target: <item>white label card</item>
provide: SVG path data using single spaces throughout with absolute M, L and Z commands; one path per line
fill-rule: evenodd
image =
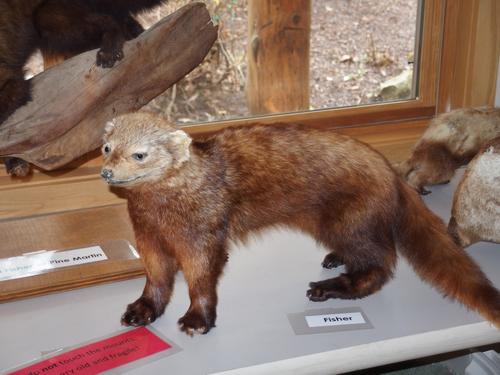
M 104 252 L 100 246 L 93 246 L 89 247 L 64 251 L 46 251 L 33 253 L 15 257 L 0 259 L 0 281 L 25 277 L 35 275 L 48 270 L 58 268 L 78 265 L 106 260 L 108 259 Z
M 362 324 L 367 323 L 360 312 L 349 312 L 347 313 L 340 313 L 319 315 L 305 316 L 307 323 L 310 328 L 319 327 L 338 326 L 345 325 L 358 324 Z
M 373 328 L 366 314 L 356 305 L 351 307 L 337 308 L 324 308 L 307 310 L 303 312 L 287 314 L 290 323 L 296 335 L 304 335 L 326 333 L 332 333 L 351 330 L 369 329 Z

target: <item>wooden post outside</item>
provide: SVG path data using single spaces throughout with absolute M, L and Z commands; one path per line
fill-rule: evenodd
M 248 2 L 248 47 L 247 102 L 251 114 L 259 114 L 305 110 L 309 109 L 309 58 L 311 11 L 311 0 L 259 0 Z

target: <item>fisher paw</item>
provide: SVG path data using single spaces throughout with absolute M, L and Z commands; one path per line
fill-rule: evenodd
M 110 68 L 114 66 L 115 62 L 119 61 L 119 60 L 123 59 L 124 55 L 122 50 L 119 48 L 115 48 L 110 50 L 106 50 L 100 49 L 97 53 L 96 64 L 104 68 Z
M 306 295 L 309 299 L 310 300 L 314 302 L 319 302 L 324 301 L 331 298 L 327 296 L 326 290 L 322 289 L 319 283 L 311 282 L 309 285 L 310 289 L 307 291 Z
M 328 269 L 332 269 L 340 266 L 344 263 L 339 259 L 337 255 L 333 253 L 328 253 L 325 257 L 322 263 L 322 267 Z
M 180 329 L 184 332 L 190 336 L 193 336 L 195 333 L 204 334 L 208 333 L 211 328 L 215 327 L 215 319 L 210 319 L 206 317 L 202 314 L 195 311 L 188 311 L 184 316 L 179 319 L 178 324 Z
M 310 282 L 309 285 L 310 289 L 308 290 L 306 294 L 310 301 L 317 302 L 321 302 L 333 298 L 349 299 L 356 298 L 348 294 L 345 287 L 342 282 L 342 278 L 336 277 L 338 278 L 329 279 L 321 281 L 315 282 Z
M 4 158 L 5 167 L 8 174 L 14 177 L 24 177 L 28 176 L 31 170 L 29 163 L 21 159 L 17 158 L 6 158 L 5 160 Z
M 142 297 L 136 301 L 128 305 L 126 311 L 121 318 L 121 324 L 125 326 L 144 326 L 149 324 L 156 320 L 156 314 L 153 305 L 146 299 Z

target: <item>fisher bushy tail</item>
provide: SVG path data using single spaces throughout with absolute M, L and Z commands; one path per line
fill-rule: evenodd
M 491 283 L 478 266 L 468 255 L 463 248 L 457 245 L 449 234 L 443 221 L 427 208 L 415 191 L 405 183 L 400 180 L 400 219 L 395 230 L 395 236 L 399 251 L 404 255 L 420 277 L 434 286 L 446 296 L 455 299 L 471 309 L 475 310 L 500 329 L 500 293 Z

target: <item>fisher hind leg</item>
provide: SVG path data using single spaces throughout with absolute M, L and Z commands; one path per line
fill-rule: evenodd
M 369 236 L 365 231 L 363 236 L 353 234 L 350 241 L 335 239 L 323 242 L 335 249 L 337 255 L 327 255 L 332 259 L 342 259 L 346 267 L 346 272 L 337 277 L 316 282 L 309 283 L 310 288 L 307 292 L 307 297 L 312 301 L 324 301 L 330 298 L 351 299 L 363 298 L 381 289 L 384 284 L 392 277 L 396 259 L 396 253 L 391 233 L 377 232 L 375 227 Z
M 309 284 L 310 288 L 307 292 L 307 297 L 313 302 L 324 301 L 331 298 L 350 299 L 356 299 L 365 297 L 379 290 L 391 278 L 391 273 L 379 267 L 373 267 L 365 270 L 344 273 L 337 277 L 317 282 L 312 282 Z

